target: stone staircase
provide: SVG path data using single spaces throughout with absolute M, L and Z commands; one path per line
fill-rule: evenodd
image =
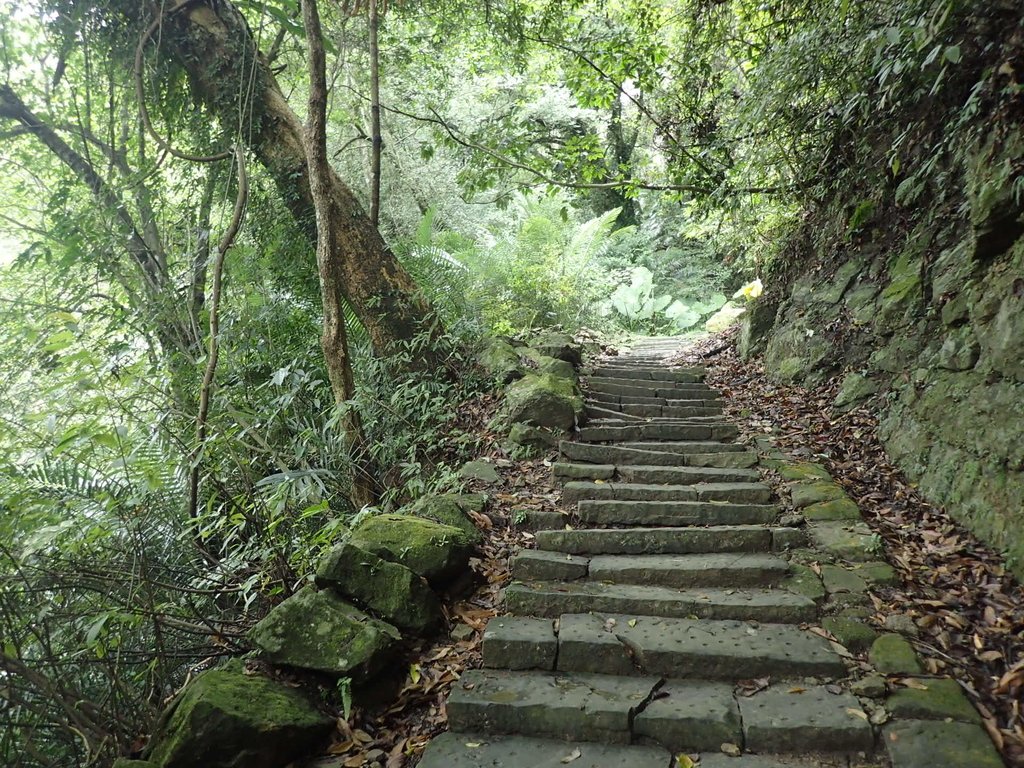
M 535 521 L 537 549 L 520 552 L 513 564 L 513 582 L 504 593 L 508 615 L 491 620 L 483 644 L 484 669 L 466 671 L 446 704 L 451 732 L 433 741 L 420 768 L 635 767 L 687 765 L 699 754 L 699 768 L 794 768 L 798 766 L 874 765 L 875 734 L 857 698 L 833 682 L 847 676 L 847 666 L 828 641 L 802 628 L 817 621 L 818 607 L 812 598 L 786 588 L 791 570 L 784 553 L 803 544 L 801 530 L 777 524 L 779 513 L 772 490 L 760 481 L 756 455 L 733 441 L 738 429 L 724 420 L 717 394 L 703 383 L 702 370 L 666 367 L 660 359 L 666 349 L 651 346 L 629 356 L 598 361 L 588 381 L 587 422 L 575 441 L 560 444 L 561 461 L 551 467 L 572 517 Z

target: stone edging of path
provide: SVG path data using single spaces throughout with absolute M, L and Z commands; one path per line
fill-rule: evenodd
M 882 740 L 894 768 L 922 768 L 940 761 L 942 765 L 978 768 L 998 768 L 1004 765 L 984 728 L 982 719 L 954 678 L 930 674 L 908 638 L 916 636 L 917 628 L 911 622 L 894 615 L 881 632 L 867 622 L 872 613 L 870 591 L 896 585 L 896 571 L 885 561 L 879 539 L 866 524 L 856 503 L 847 495 L 823 465 L 790 458 L 765 438 L 754 438 L 761 466 L 774 472 L 781 482 L 773 484 L 781 497 L 788 497 L 795 511 L 783 520 L 797 530 L 804 528 L 809 549 L 791 549 L 791 576 L 784 586 L 814 599 L 823 609 L 821 624 L 826 636 L 847 650 L 847 659 L 858 678 L 849 687 L 863 702 L 873 724 L 881 726 Z

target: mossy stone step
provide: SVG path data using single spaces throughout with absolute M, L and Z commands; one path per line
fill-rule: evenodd
M 581 555 L 612 554 L 679 554 L 725 552 L 767 552 L 771 550 L 772 531 L 767 527 L 756 525 L 741 526 L 685 527 L 554 530 L 536 532 L 536 541 L 540 549 Z
M 593 390 L 588 390 L 586 398 L 588 402 L 605 405 L 648 405 L 690 407 L 697 405 L 708 406 L 722 405 L 720 393 L 713 391 L 690 395 L 682 395 L 672 398 L 636 394 L 632 395 L 623 395 Z
M 617 465 L 609 464 L 583 464 L 558 462 L 552 465 L 552 473 L 555 481 L 617 478 L 626 483 L 688 485 L 698 483 L 744 482 L 756 482 L 760 480 L 760 473 L 751 469 L 708 467 L 678 467 L 659 465 L 650 466 L 630 464 Z
M 601 613 L 562 615 L 558 621 L 557 670 L 571 672 L 614 672 L 618 674 L 641 674 L 680 679 L 695 678 L 732 681 L 768 676 L 773 680 L 811 676 L 837 679 L 847 674 L 845 664 L 825 639 L 790 624 L 700 620 Z M 539 621 L 522 617 L 522 621 Z
M 671 369 L 650 367 L 601 365 L 592 371 L 591 376 L 599 378 L 620 378 L 638 380 L 664 381 L 682 383 L 693 383 L 702 382 L 705 377 L 704 369 L 695 368 L 681 369 Z
M 628 425 L 583 427 L 580 431 L 579 440 L 586 442 L 615 442 L 653 440 L 690 441 L 728 441 L 738 436 L 738 428 L 732 423 L 657 423 L 643 422 Z
M 612 584 L 635 584 L 687 588 L 705 586 L 722 587 L 765 587 L 775 585 L 788 574 L 788 564 L 777 556 L 766 554 L 701 553 L 677 555 L 597 555 L 590 558 L 587 579 Z
M 625 404 L 609 410 L 618 410 L 629 416 L 648 417 L 679 418 L 683 419 L 706 416 L 719 416 L 723 413 L 721 405 L 709 406 L 697 405 L 693 406 L 643 405 Z
M 634 396 L 646 398 L 685 399 L 710 399 L 716 397 L 717 393 L 708 386 L 696 384 L 685 384 L 669 385 L 663 382 L 644 382 L 636 383 L 625 379 L 603 378 L 591 378 L 586 380 L 587 392 L 599 392 L 623 397 Z
M 506 609 L 515 614 L 554 618 L 567 613 L 601 613 L 655 616 L 670 618 L 726 619 L 775 623 L 797 623 L 813 621 L 817 613 L 814 600 L 779 589 L 701 589 L 679 590 L 673 588 L 635 585 L 607 585 L 596 582 L 579 581 L 569 583 L 515 582 L 505 589 Z
M 652 501 L 695 501 L 765 504 L 773 501 L 773 493 L 770 487 L 762 483 L 699 483 L 691 485 L 662 485 L 607 482 L 569 481 L 563 487 L 562 500 L 566 505 L 585 500 Z
M 677 451 L 668 451 L 656 450 L 657 443 L 642 443 L 651 447 L 650 449 L 627 448 L 619 445 L 611 445 L 560 441 L 559 448 L 561 455 L 571 461 L 601 464 L 660 466 L 688 466 L 734 468 L 750 468 L 757 464 L 758 460 L 757 454 L 753 452 L 730 450 L 716 451 L 719 446 L 732 446 L 732 444 L 701 443 L 710 450 L 706 453 L 684 453 Z
M 576 518 L 585 525 L 615 526 L 641 526 L 734 525 L 771 523 L 777 517 L 778 508 L 772 505 L 712 502 L 682 501 L 642 501 L 584 500 L 577 503 Z
M 741 698 L 740 707 L 743 720 L 744 741 L 746 749 L 754 752 L 781 753 L 806 752 L 808 747 L 825 752 L 871 752 L 874 746 L 874 731 L 856 697 L 846 692 L 834 693 L 821 686 L 776 684 L 748 698 Z
M 491 734 L 516 734 L 608 743 L 628 744 L 631 740 L 631 722 L 635 712 L 645 706 L 660 681 L 656 678 L 586 675 L 572 676 L 538 672 L 522 672 L 479 669 L 466 671 L 453 686 L 447 702 L 448 725 L 455 731 L 476 731 Z
M 593 674 L 569 674 L 488 670 L 470 670 L 456 683 L 448 702 L 449 723 L 455 730 L 472 730 L 490 733 L 508 733 L 626 744 L 638 737 L 672 750 L 711 749 L 725 742 L 736 742 L 742 739 L 740 716 L 730 684 L 705 681 L 663 681 L 656 677 L 627 677 Z
M 541 550 L 524 550 L 515 557 L 512 564 L 513 578 L 524 581 L 573 581 L 585 578 L 607 584 L 632 584 L 666 586 L 680 588 L 703 586 L 738 587 L 775 585 L 790 572 L 788 563 L 771 554 L 753 554 L 741 555 L 720 553 L 676 555 L 602 555 L 591 557 Z
M 645 768 L 668 766 L 672 758 L 668 751 L 656 747 L 632 745 L 613 745 L 590 742 L 567 742 L 557 739 L 547 739 L 515 735 L 497 735 L 481 733 L 459 733 L 447 732 L 432 739 L 419 763 L 417 768 L 480 768 L 485 765 L 506 768 L 560 768 L 567 764 L 577 768 Z M 728 768 L 763 768 L 757 765 L 738 764 Z
M 747 446 L 732 442 L 706 440 L 702 441 L 684 440 L 647 440 L 642 441 L 618 443 L 616 447 L 631 449 L 676 453 L 683 455 L 704 454 L 714 454 L 736 452 L 751 453 Z
M 646 378 L 614 377 L 605 376 L 591 376 L 585 378 L 589 388 L 608 390 L 607 387 L 625 387 L 645 390 L 649 392 L 656 391 L 670 392 L 691 391 L 712 391 L 712 388 L 698 380 L 676 382 L 663 380 L 653 380 Z

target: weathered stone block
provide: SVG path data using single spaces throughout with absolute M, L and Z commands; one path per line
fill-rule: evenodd
M 874 641 L 869 652 L 869 661 L 880 672 L 884 674 L 919 674 L 923 671 L 920 662 L 915 651 L 908 641 L 899 635 L 891 634 L 883 634 Z

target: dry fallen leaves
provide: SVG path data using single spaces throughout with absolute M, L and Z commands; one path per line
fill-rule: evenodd
M 903 615 L 915 625 L 921 635 L 914 641 L 930 674 L 956 676 L 981 714 L 986 728 L 1009 765 L 1024 765 L 1024 715 L 1021 704 L 1024 694 L 1024 590 L 1007 569 L 1001 557 L 958 524 L 945 511 L 928 503 L 887 457 L 877 435 L 877 419 L 867 407 L 839 414 L 832 409 L 841 375 L 819 387 L 805 388 L 775 383 L 768 378 L 760 361 L 741 362 L 731 346 L 705 359 L 702 355 L 727 343 L 735 331 L 708 340 L 688 350 L 674 362 L 707 364 L 709 384 L 724 392 L 726 413 L 748 439 L 768 434 L 775 445 L 794 458 L 823 463 L 861 509 L 869 525 L 882 540 L 886 558 L 896 569 L 901 583 L 897 587 L 875 590 L 872 596 L 879 625 L 888 616 Z

